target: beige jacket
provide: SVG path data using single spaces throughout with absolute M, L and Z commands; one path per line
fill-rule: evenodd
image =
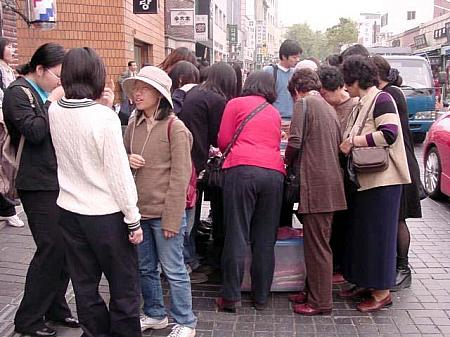
M 369 113 L 367 120 L 362 130 L 361 135 L 367 135 L 371 132 L 376 146 L 389 146 L 389 160 L 389 166 L 385 171 L 373 173 L 357 173 L 358 182 L 361 186 L 358 191 L 362 191 L 378 187 L 403 184 L 407 184 L 411 183 L 404 145 L 402 130 L 398 113 L 396 109 L 395 101 L 392 102 L 395 109 L 392 113 L 387 113 L 375 119 L 373 115 L 375 104 L 372 104 L 380 90 L 374 87 L 370 89 L 367 95 L 362 98 L 350 116 L 344 135 L 344 139 L 350 136 L 356 135 L 363 121 L 366 114 Z M 398 126 L 398 134 L 394 143 L 390 145 L 386 142 L 382 132 L 376 129 L 383 124 L 393 124 Z
M 148 127 L 146 120 L 139 115 L 129 123 L 124 136 L 124 142 L 128 154 L 132 153 L 142 155 L 145 160 L 145 166 L 133 172 L 138 192 L 138 206 L 143 220 L 161 218 L 161 228 L 175 232 L 179 232 L 181 221 L 185 211 L 186 201 L 186 193 L 192 170 L 191 155 L 192 135 L 181 120 L 177 119 L 172 123 L 169 142 L 168 133 L 169 120 L 172 116 L 160 121 L 155 121 L 153 127 Z M 134 137 L 131 135 L 135 127 Z

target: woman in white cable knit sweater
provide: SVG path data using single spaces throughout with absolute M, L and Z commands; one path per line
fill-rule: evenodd
M 61 210 L 60 225 L 66 244 L 66 255 L 76 298 L 78 316 L 85 335 L 96 337 L 101 336 L 141 337 L 139 317 L 140 295 L 136 244 L 140 243 L 143 237 L 140 225 L 140 214 L 137 207 L 137 193 L 122 140 L 120 122 L 115 112 L 108 107 L 99 103 L 102 99 L 111 107 L 114 95 L 111 90 L 104 89 L 106 73 L 103 62 L 91 48 L 76 48 L 68 52 L 63 61 L 61 80 L 65 96 L 50 106 L 49 111 L 50 130 L 58 164 L 58 177 L 60 191 L 57 203 Z M 109 281 L 111 299 L 108 309 L 98 291 L 99 284 L 102 272 Z

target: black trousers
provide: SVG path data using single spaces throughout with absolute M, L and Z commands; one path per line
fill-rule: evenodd
M 44 318 L 58 320 L 71 316 L 65 297 L 69 279 L 65 263 L 64 244 L 62 236 L 58 226 L 59 211 L 56 202 L 58 191 L 29 191 L 19 190 L 19 195 L 28 219 L 28 223 L 37 249 L 31 261 L 27 272 L 24 295 L 16 314 L 14 321 L 17 330 L 33 330 L 43 326 Z
M 280 215 L 279 224 L 280 227 L 292 227 L 294 210 L 294 204 L 290 203 L 288 203 L 284 200 L 283 199 L 282 203 Z
M 339 211 L 335 213 L 333 218 L 331 236 L 330 240 L 330 244 L 333 254 L 333 272 L 341 272 L 347 237 L 347 229 L 351 220 L 349 211 L 345 210 L 343 211 Z
M 214 267 L 220 268 L 221 264 L 221 259 L 223 252 L 224 242 L 225 238 L 224 221 L 224 214 L 223 193 L 221 189 L 217 188 L 211 188 L 208 192 L 210 196 L 210 202 L 212 221 L 212 236 L 211 259 L 210 264 Z
M 249 243 L 252 253 L 252 263 L 251 268 L 252 290 L 254 301 L 261 304 L 266 303 L 272 283 L 275 263 L 274 254 L 274 248 L 280 213 L 282 197 L 284 176 L 279 172 L 252 166 L 238 166 L 227 170 L 225 175 L 223 195 L 224 203 L 225 243 L 222 258 L 223 284 L 222 295 L 225 299 L 237 301 L 241 298 L 240 288 L 243 279 L 247 249 Z
M 60 225 L 66 245 L 66 254 L 71 277 L 75 292 L 78 316 L 85 337 L 141 337 L 139 315 L 140 317 L 140 293 L 137 251 L 136 247 L 128 241 L 128 231 L 122 213 L 98 216 L 89 216 L 77 214 L 61 209 Z M 109 310 L 99 293 L 99 287 L 102 271 L 108 280 L 110 295 Z
M 8 217 L 12 216 L 16 214 L 15 207 L 15 205 L 9 200 L 2 195 L 0 193 L 0 216 L 3 217 Z

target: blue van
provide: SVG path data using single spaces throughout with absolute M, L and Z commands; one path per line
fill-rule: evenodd
M 406 97 L 409 116 L 409 123 L 415 142 L 423 142 L 427 132 L 434 121 L 436 116 L 435 109 L 436 97 L 431 68 L 428 61 L 424 58 L 419 56 L 401 55 L 384 55 L 383 57 L 390 63 L 391 67 L 398 69 L 403 80 L 401 88 Z

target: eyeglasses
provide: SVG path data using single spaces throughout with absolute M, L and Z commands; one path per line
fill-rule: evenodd
M 153 89 L 152 87 L 146 86 L 137 86 L 132 89 L 133 94 L 134 93 L 138 93 L 136 92 L 143 93 L 147 93 L 152 91 Z
M 47 71 L 57 79 L 60 80 L 61 78 L 61 77 L 53 72 L 49 69 L 47 67 L 46 71 Z

